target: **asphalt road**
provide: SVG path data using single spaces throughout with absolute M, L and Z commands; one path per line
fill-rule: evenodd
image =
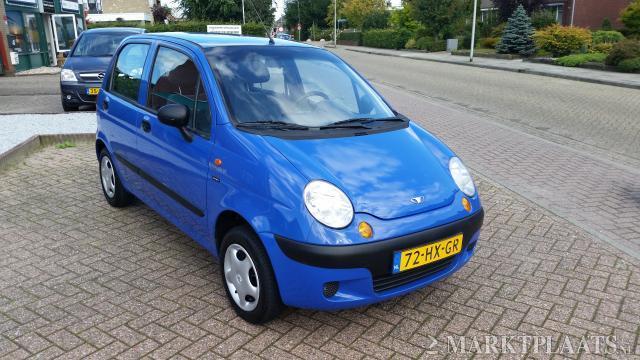
M 631 89 L 532 75 L 385 56 L 378 56 L 337 49 L 336 53 L 351 64 L 373 82 L 390 86 L 424 97 L 439 100 L 449 105 L 484 115 L 504 124 L 550 140 L 604 156 L 615 155 L 619 160 L 640 159 L 640 91 Z

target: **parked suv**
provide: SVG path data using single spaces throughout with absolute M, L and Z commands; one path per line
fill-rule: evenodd
M 265 322 L 278 314 L 283 304 L 303 308 L 334 310 L 370 304 L 414 291 L 458 271 L 471 257 L 477 242 L 484 212 L 470 173 L 452 151 L 427 131 L 395 111 L 355 70 L 329 51 L 289 41 L 225 35 L 175 33 L 132 36 L 123 41 L 111 63 L 98 98 L 98 125 L 96 147 L 102 188 L 107 202 L 116 207 L 128 205 L 134 195 L 218 257 L 223 285 L 235 312 L 251 323 Z
M 97 94 L 99 90 L 106 70 L 112 56 L 122 40 L 126 37 L 144 32 L 144 29 L 132 28 L 105 28 L 84 31 L 73 45 L 69 52 L 65 53 L 66 60 L 62 69 L 60 81 L 62 106 L 64 111 L 73 111 L 84 105 L 94 105 Z

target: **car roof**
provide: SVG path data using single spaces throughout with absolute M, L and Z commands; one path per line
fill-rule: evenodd
M 125 32 L 129 32 L 137 34 L 144 33 L 145 29 L 141 28 L 129 27 L 108 27 L 106 28 L 99 28 L 89 29 L 84 32 L 89 33 L 108 33 L 115 32 L 120 33 Z
M 231 35 L 207 33 L 166 32 L 168 33 L 159 33 L 135 35 L 129 39 L 141 38 L 165 40 L 181 40 L 193 43 L 203 48 L 209 48 L 219 46 L 254 46 L 258 45 L 269 46 L 289 46 L 314 48 L 313 46 L 279 39 L 273 39 L 273 44 L 270 45 L 268 38 L 260 37 L 237 35 Z

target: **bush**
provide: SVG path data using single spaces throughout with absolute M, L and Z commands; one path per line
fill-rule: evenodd
M 557 23 L 555 11 L 547 9 L 536 10 L 536 11 L 532 12 L 531 17 L 531 23 L 533 27 L 537 30 L 545 28 L 549 26 Z
M 207 24 L 221 23 L 216 21 L 181 21 L 177 22 L 171 22 L 167 24 L 162 23 L 148 24 L 144 26 L 140 26 L 140 22 L 102 22 L 89 25 L 88 28 L 120 27 L 124 26 L 143 27 L 150 33 L 161 32 L 207 32 Z M 262 37 L 266 36 L 265 27 L 259 23 L 247 23 L 241 27 L 243 35 L 258 36 Z
M 622 12 L 620 18 L 621 21 L 629 31 L 630 33 L 634 33 L 636 34 L 640 33 L 640 0 L 633 0 Z
M 487 38 L 483 38 L 479 40 L 479 43 L 480 47 L 484 48 L 488 48 L 493 49 L 495 48 L 500 39 L 498 38 L 489 37 Z
M 615 43 L 621 41 L 625 38 L 623 34 L 617 31 L 610 31 L 600 30 L 592 33 L 592 44 Z
M 555 63 L 562 66 L 574 67 L 590 62 L 604 63 L 605 59 L 607 58 L 607 54 L 603 53 L 587 53 L 585 54 L 575 54 L 562 57 L 555 60 Z
M 390 15 L 388 11 L 380 10 L 381 11 L 376 11 L 368 15 L 364 20 L 362 26 L 363 30 L 376 29 L 383 29 L 388 27 Z
M 347 45 L 358 45 L 356 46 L 362 45 L 362 32 L 356 31 L 358 32 L 344 32 L 344 31 L 338 34 L 338 41 L 340 44 Z
M 405 43 L 404 49 L 416 49 L 416 39 L 412 38 Z
M 601 29 L 607 31 L 613 30 L 613 27 L 611 21 L 607 16 L 605 19 L 604 17 L 601 27 Z
M 616 66 L 623 61 L 640 57 L 640 41 L 636 40 L 626 40 L 619 42 L 614 45 L 606 60 L 606 64 Z
M 535 33 L 534 38 L 537 47 L 549 52 L 555 57 L 559 57 L 586 50 L 591 43 L 592 39 L 591 33 L 588 29 L 576 27 L 572 27 L 556 25 L 552 25 Z
M 501 37 L 503 32 L 507 25 L 506 21 L 505 23 L 503 23 L 499 24 L 492 29 L 490 37 L 499 38 Z
M 140 28 L 145 27 L 142 25 L 144 24 L 139 21 L 111 21 L 107 22 L 88 23 L 87 26 L 88 29 L 102 28 L 115 27 L 135 27 Z
M 590 51 L 594 53 L 606 53 L 606 54 L 610 53 L 613 48 L 614 44 L 612 43 L 601 43 L 599 44 L 595 44 L 591 47 Z
M 421 50 L 429 52 L 433 52 L 442 51 L 446 50 L 446 40 L 436 40 L 432 37 L 428 36 L 419 38 L 416 42 L 416 47 Z
M 637 58 L 628 59 L 621 61 L 618 65 L 618 69 L 623 72 L 633 73 L 637 73 L 640 72 L 640 57 L 635 57 Z
M 411 36 L 411 32 L 406 29 L 376 29 L 363 32 L 362 43 L 365 46 L 380 48 L 398 49 L 402 49 Z

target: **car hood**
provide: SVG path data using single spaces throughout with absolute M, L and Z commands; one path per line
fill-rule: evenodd
M 90 72 L 103 72 L 107 69 L 110 62 L 112 58 L 111 56 L 105 57 L 90 57 L 80 56 L 76 57 L 72 56 L 65 60 L 64 69 L 70 69 L 77 73 Z
M 405 129 L 371 135 L 324 139 L 290 140 L 267 136 L 264 138 L 290 161 L 309 180 L 320 179 L 328 181 L 342 189 L 352 201 L 356 212 L 367 213 L 382 219 L 391 219 L 415 214 L 446 206 L 452 203 L 458 190 L 445 165 L 447 156 L 440 151 L 441 144 L 428 144 L 436 138 L 424 140 L 409 126 Z

